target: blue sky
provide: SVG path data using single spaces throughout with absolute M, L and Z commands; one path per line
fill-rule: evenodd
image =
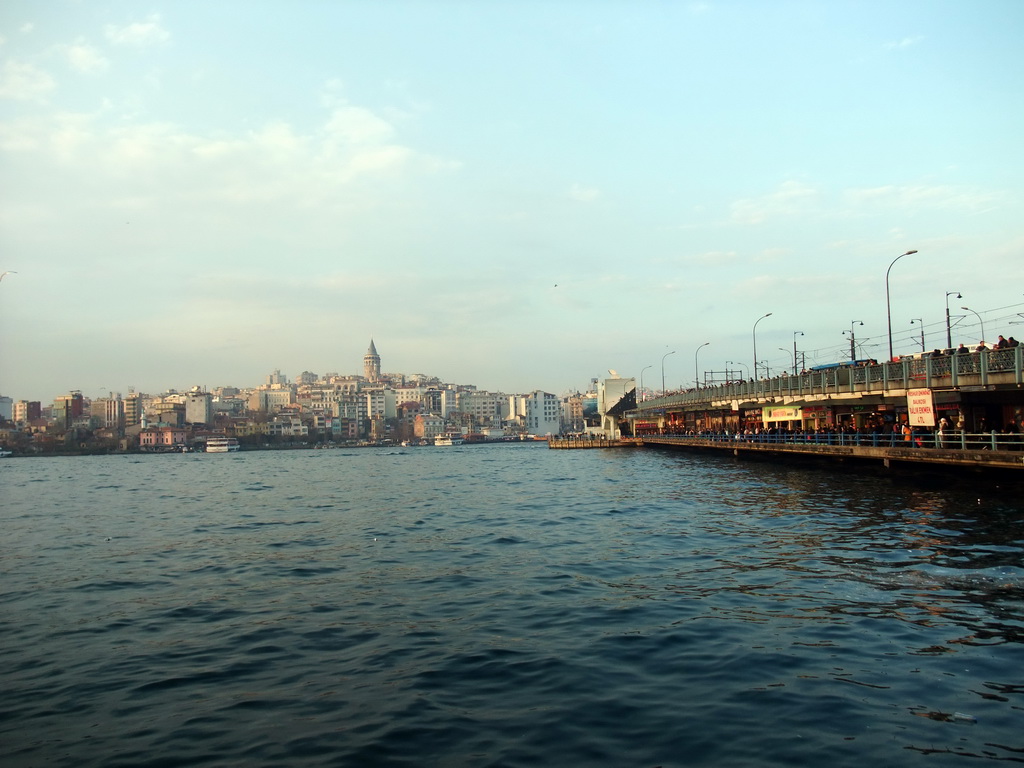
M 87 393 L 261 383 L 270 370 L 358 373 L 371 336 L 387 371 L 423 373 L 499 391 L 574 391 L 611 368 L 659 387 L 664 354 L 667 386 L 689 385 L 702 371 L 750 368 L 756 321 L 758 358 L 777 371 L 790 366 L 794 333 L 809 365 L 841 359 L 853 320 L 866 357 L 887 356 L 885 273 L 894 257 L 915 248 L 891 270 L 892 320 L 896 353 L 917 351 L 923 322 L 928 349 L 945 344 L 945 293 L 952 290 L 953 340 L 977 344 L 981 315 L 987 337 L 1024 334 L 1021 256 L 1024 249 L 1024 47 L 1024 4 L 1014 0 L 966 2 L 259 2 L 5 2 L 0 9 L 0 271 L 15 271 L 0 282 L 0 395 L 45 400 L 74 388 Z

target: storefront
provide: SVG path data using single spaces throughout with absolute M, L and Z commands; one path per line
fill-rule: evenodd
M 798 431 L 802 430 L 802 408 L 791 406 L 767 406 L 762 409 L 762 417 L 765 427 L 770 429 L 772 428 Z

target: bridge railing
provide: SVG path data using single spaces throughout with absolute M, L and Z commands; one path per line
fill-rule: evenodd
M 727 443 L 735 445 L 744 443 L 875 447 L 886 448 L 1012 451 L 1024 451 L 1024 435 L 1017 433 L 1002 433 L 998 432 L 972 433 L 961 431 L 943 432 L 913 431 L 908 435 L 894 432 L 849 433 L 845 432 L 810 432 L 771 432 L 749 433 L 709 432 L 686 434 L 656 434 L 644 435 L 641 439 L 659 442 Z
M 810 396 L 847 393 L 878 394 L 891 390 L 978 385 L 986 386 L 994 383 L 1024 385 L 1024 345 L 1013 348 L 936 356 L 920 356 L 872 365 L 833 368 L 765 379 L 733 382 L 669 394 L 638 403 L 637 410 L 662 410 L 667 407 L 706 403 L 717 400 L 760 400 L 776 397 Z

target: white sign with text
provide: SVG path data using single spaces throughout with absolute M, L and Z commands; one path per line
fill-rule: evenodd
M 935 426 L 936 422 L 932 393 L 931 389 L 916 389 L 907 391 L 908 413 L 908 421 L 911 426 Z

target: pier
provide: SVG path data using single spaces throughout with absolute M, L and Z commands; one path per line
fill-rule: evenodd
M 647 435 L 642 440 L 643 446 L 722 453 L 740 458 L 814 459 L 890 469 L 899 468 L 929 468 L 935 470 L 954 468 L 962 470 L 997 470 L 1024 481 L 1024 454 L 1019 443 L 998 440 L 1006 435 L 960 435 L 939 447 L 933 440 L 911 441 L 888 441 L 877 435 L 826 435 L 808 433 L 780 435 L 765 434 L 752 436 L 723 434 L 709 435 Z
M 641 440 L 632 438 L 618 439 L 610 439 L 602 437 L 552 437 L 548 439 L 548 447 L 552 449 L 589 449 L 634 447 L 641 444 Z

